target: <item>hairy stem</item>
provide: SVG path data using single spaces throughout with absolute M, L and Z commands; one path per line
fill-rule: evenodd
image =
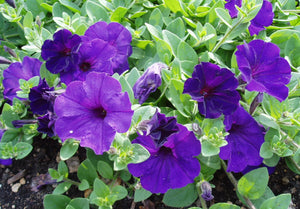
M 227 167 L 226 163 L 222 160 L 221 159 L 221 164 L 226 174 L 231 182 L 237 191 L 237 188 L 238 182 L 235 178 L 231 172 L 227 172 Z M 249 198 L 242 196 L 245 200 L 247 204 L 250 209 L 256 209 L 256 208 Z
M 230 31 L 229 29 L 222 38 L 212 50 L 211 52 L 213 53 L 217 51 L 220 47 L 226 40 L 231 33 L 232 33 L 235 28 L 237 28 L 244 19 L 244 17 L 242 17 L 231 29 L 230 27 Z
M 198 193 L 201 204 L 202 209 L 207 209 L 206 201 L 202 198 L 201 194 L 202 194 L 200 183 L 201 182 L 197 183 L 196 187 L 197 189 L 197 193 Z

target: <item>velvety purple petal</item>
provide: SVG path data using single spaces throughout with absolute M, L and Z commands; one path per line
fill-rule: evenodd
M 285 85 L 289 83 L 291 76 L 291 69 L 287 61 L 279 56 L 280 52 L 279 47 L 272 43 L 268 43 L 261 40 L 253 40 L 248 44 L 246 43 L 237 47 L 238 51 L 236 52 L 237 62 L 242 75 L 243 80 L 248 83 L 246 87 L 247 90 L 252 91 L 265 92 L 276 98 L 280 101 L 283 101 L 288 95 L 287 87 Z
M 46 61 L 46 66 L 49 71 L 56 74 L 62 72 L 73 71 L 76 67 L 78 60 L 78 56 L 77 51 L 79 46 L 81 42 L 81 37 L 75 34 L 73 36 L 72 33 L 65 29 L 63 29 L 56 32 L 53 36 L 53 40 L 46 40 L 42 47 L 41 54 L 42 58 Z
M 129 164 L 128 167 L 129 171 L 135 176 L 140 178 L 142 186 L 153 193 L 165 193 L 169 188 L 173 189 L 183 187 L 190 183 L 193 183 L 194 178 L 199 175 L 200 169 L 200 162 L 194 157 L 200 154 L 201 148 L 200 141 L 196 139 L 195 135 L 191 132 L 187 130 L 187 128 L 179 124 L 177 124 L 179 131 L 170 135 L 162 145 L 158 146 L 157 145 L 151 135 L 145 136 L 138 136 L 132 143 L 138 143 L 145 147 L 150 152 L 150 157 L 144 162 L 136 164 Z
M 0 159 L 0 164 L 3 165 L 7 166 L 12 164 L 12 159 Z
M 55 130 L 57 134 L 63 141 L 68 138 L 73 138 L 79 140 L 82 146 L 89 147 L 94 150 L 96 154 L 101 154 L 109 149 L 116 132 L 123 131 L 123 132 L 127 131 L 130 126 L 133 113 L 128 95 L 127 93 L 121 93 L 121 84 L 115 79 L 103 73 L 90 72 L 87 76 L 85 81 L 74 81 L 69 84 L 65 93 L 56 98 L 54 109 L 58 118 L 55 124 Z M 111 121 L 112 119 L 121 120 L 120 124 Z M 111 109 L 118 111 L 110 111 Z
M 232 18 L 236 18 L 238 14 L 238 10 L 235 7 L 236 4 L 239 7 L 243 6 L 242 5 L 242 0 L 226 0 L 227 3 L 225 3 L 225 8 L 228 10 L 231 17 Z
M 22 98 L 17 97 L 16 92 L 20 90 L 21 90 L 19 84 L 19 79 L 23 79 L 27 81 L 33 77 L 41 75 L 40 74 L 40 68 L 42 64 L 39 60 L 35 58 L 31 58 L 26 56 L 23 60 L 22 63 L 16 62 L 17 63 L 12 63 L 7 69 L 3 71 L 3 82 L 4 90 L 3 95 L 4 93 L 4 98 L 8 99 L 12 101 L 15 97 L 21 100 L 25 100 Z
M 233 73 L 227 69 L 223 68 L 222 69 L 218 66 L 211 63 L 203 62 L 196 66 L 191 78 L 186 81 L 184 85 L 184 89 L 183 93 L 187 93 L 191 95 L 194 100 L 198 101 L 198 106 L 199 112 L 203 115 L 208 118 L 216 118 L 224 114 L 231 114 L 237 108 L 240 98 L 239 94 L 236 90 L 238 82 Z
M 271 25 L 273 21 L 274 14 L 272 10 L 272 2 L 271 4 L 268 0 L 264 0 L 263 3 L 263 4 L 260 10 L 257 14 L 253 20 L 252 18 L 249 28 L 250 35 L 253 36 L 254 34 L 258 35 L 261 30 L 265 30 L 265 27 L 267 27 Z
M 261 145 L 264 141 L 264 131 L 262 127 L 240 106 L 232 115 L 225 116 L 224 124 L 227 132 L 230 134 L 226 138 L 228 144 L 224 147 L 220 147 L 220 158 L 228 161 L 228 167 L 227 171 L 240 172 L 245 169 L 249 165 L 260 165 L 263 159 L 259 155 Z
M 100 39 L 105 41 L 116 48 L 117 49 L 117 53 L 116 54 L 112 59 L 113 71 L 118 73 L 120 74 L 129 69 L 128 58 L 131 54 L 132 52 L 132 48 L 130 44 L 132 39 L 131 34 L 125 27 L 118 23 L 114 22 L 108 24 L 105 22 L 100 21 L 89 27 L 85 33 L 85 38 L 83 39 L 90 39 L 88 40 L 96 39 Z

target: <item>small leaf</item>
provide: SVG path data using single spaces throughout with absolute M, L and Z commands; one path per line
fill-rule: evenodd
M 80 180 L 81 181 L 85 180 L 84 179 L 88 181 L 90 185 L 93 185 L 95 179 L 98 178 L 98 175 L 95 168 L 89 159 L 85 159 L 80 165 L 77 172 L 77 175 Z
M 164 23 L 163 22 L 163 17 L 161 11 L 157 8 L 155 8 L 152 12 L 149 19 L 149 23 L 152 24 L 150 25 L 159 26 L 161 29 Z
M 16 144 L 15 147 L 16 159 L 22 159 L 28 155 L 32 150 L 33 149 L 32 145 L 24 142 L 20 142 Z
M 152 194 L 151 192 L 146 190 L 142 188 L 141 189 L 135 190 L 134 197 L 134 202 L 139 202 L 144 200 L 150 197 Z
M 107 163 L 103 161 L 98 161 L 97 167 L 97 171 L 99 172 L 102 177 L 110 179 L 113 179 L 113 170 L 111 166 Z
M 73 139 L 69 139 L 65 141 L 62 146 L 60 152 L 60 158 L 64 161 L 70 158 L 75 154 L 78 149 L 79 145 L 79 143 Z
M 52 193 L 55 194 L 62 194 L 66 192 L 71 187 L 72 183 L 68 182 L 65 182 L 61 183 L 56 187 Z
M 122 18 L 124 17 L 128 10 L 127 8 L 123 7 L 119 6 L 121 7 L 119 7 L 115 10 L 111 16 L 111 21 L 116 22 L 121 22 Z
M 60 175 L 66 178 L 68 177 L 68 168 L 65 162 L 64 161 L 60 161 L 58 165 L 58 171 Z
M 89 209 L 90 207 L 89 208 L 89 203 L 88 199 L 84 198 L 74 198 L 76 199 L 72 199 L 68 205 L 68 206 L 72 206 L 75 209 Z
M 263 202 L 260 208 L 261 209 L 288 209 L 291 202 L 291 194 L 282 194 L 277 196 L 276 196 L 269 199 Z
M 46 194 L 43 202 L 44 208 L 45 209 L 65 209 L 68 204 L 71 200 L 69 197 L 62 195 Z
M 208 209 L 239 209 L 241 208 L 237 206 L 232 204 L 226 203 L 218 203 L 213 205 Z
M 169 189 L 165 194 L 162 201 L 165 204 L 172 207 L 185 207 L 191 205 L 198 197 L 197 191 L 195 185 L 193 184 L 188 184 L 188 185 L 182 188 L 176 189 Z
M 126 197 L 128 193 L 126 189 L 127 188 L 122 187 L 124 186 L 116 185 L 118 186 L 113 187 L 111 191 L 112 196 L 113 195 L 116 195 L 116 200 L 120 200 Z
M 261 197 L 264 193 L 266 189 L 268 182 L 269 177 L 267 168 L 263 167 L 263 168 L 256 169 L 244 175 L 238 182 L 238 190 L 240 194 L 250 199 L 257 199 Z
M 97 196 L 97 197 L 101 197 L 104 198 L 110 194 L 110 192 L 109 188 L 104 182 L 97 178 L 96 177 L 93 185 L 94 191 Z
M 79 190 L 82 191 L 89 189 L 89 184 L 87 180 L 83 179 L 78 187 Z

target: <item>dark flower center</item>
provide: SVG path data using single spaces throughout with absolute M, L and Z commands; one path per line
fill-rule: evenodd
M 162 146 L 161 148 L 160 146 L 159 152 L 158 150 L 159 155 L 168 156 L 172 155 L 172 149 L 168 147 Z
M 209 94 L 211 90 L 209 87 L 206 87 L 200 90 L 200 94 L 204 96 L 205 97 L 209 96 Z
M 69 56 L 71 53 L 71 49 L 69 48 L 64 48 L 62 52 L 63 55 L 65 56 Z
M 84 62 L 80 64 L 80 70 L 84 71 L 82 72 L 86 72 L 91 68 L 91 64 L 87 62 Z
M 105 109 L 102 107 L 100 107 L 92 110 L 94 115 L 95 115 L 95 117 L 103 119 L 106 117 L 106 113 L 107 113 Z

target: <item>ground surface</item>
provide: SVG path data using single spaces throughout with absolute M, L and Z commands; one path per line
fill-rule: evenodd
M 12 165 L 7 167 L 0 165 L 0 209 L 43 209 L 43 196 L 46 194 L 51 194 L 55 186 L 55 184 L 43 186 L 36 192 L 32 191 L 36 182 L 45 178 L 48 168 L 57 168 L 57 154 L 59 151 L 60 145 L 55 141 L 51 139 L 35 139 L 33 146 L 34 150 L 29 156 L 22 160 L 14 161 Z M 293 198 L 293 202 L 297 204 L 294 208 L 300 208 L 300 177 L 288 169 L 284 163 L 281 161 L 275 172 L 270 177 L 269 186 L 276 195 L 284 193 L 291 193 Z M 237 198 L 232 185 L 224 172 L 220 170 L 215 175 L 215 179 L 211 182 L 216 186 L 213 190 L 214 200 L 207 205 L 220 202 L 231 202 L 241 206 L 241 202 Z M 127 198 L 123 200 L 116 202 L 114 208 L 119 209 L 171 209 L 161 202 L 163 196 L 152 195 L 149 200 L 145 201 L 142 203 L 133 203 L 132 199 Z M 82 197 L 83 193 L 71 188 L 67 195 L 73 198 L 76 197 Z M 78 160 L 83 161 L 85 154 L 83 148 L 80 155 L 77 154 Z M 193 206 L 199 205 L 199 202 L 195 202 Z

